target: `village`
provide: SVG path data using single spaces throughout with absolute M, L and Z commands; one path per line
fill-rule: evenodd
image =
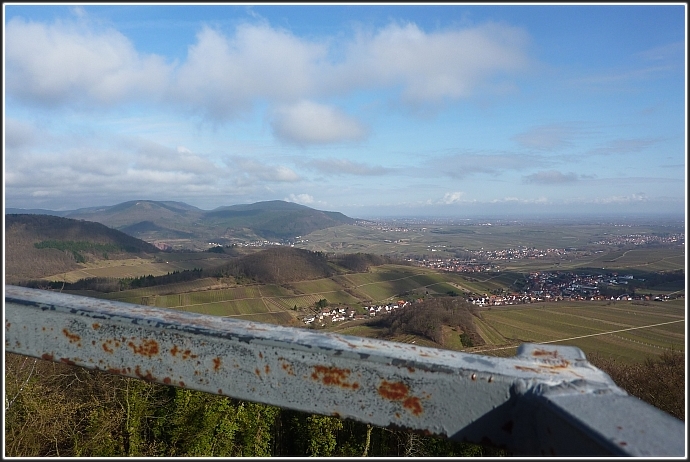
M 303 322 L 307 325 L 317 322 L 322 326 L 329 322 L 339 322 L 347 320 L 353 320 L 364 319 L 390 313 L 399 308 L 404 308 L 411 303 L 407 301 L 400 300 L 396 303 L 391 303 L 384 305 L 374 305 L 364 307 L 366 314 L 358 314 L 355 309 L 341 307 L 331 308 L 323 307 L 319 313 L 303 318 Z
M 665 294 L 654 295 L 650 293 L 638 292 L 623 289 L 636 279 L 630 274 L 620 275 L 614 272 L 601 275 L 579 274 L 568 272 L 532 272 L 526 279 L 526 283 L 520 292 L 489 294 L 481 296 L 469 296 L 468 300 L 473 304 L 480 306 L 488 306 L 507 305 L 565 300 L 616 301 L 634 300 L 647 301 L 665 301 L 675 298 L 673 295 Z M 604 287 L 620 292 L 628 292 L 614 295 L 605 295 L 601 293 Z M 639 278 L 635 281 L 645 281 Z
M 414 260 L 417 265 L 451 272 L 475 272 L 500 271 L 500 266 L 496 263 L 524 259 L 552 259 L 557 260 L 591 255 L 590 251 L 571 249 L 557 249 L 553 248 L 539 249 L 532 247 L 521 247 L 498 250 L 465 250 L 466 257 L 444 258 L 433 259 L 425 258 Z M 432 252 L 437 250 L 431 248 Z

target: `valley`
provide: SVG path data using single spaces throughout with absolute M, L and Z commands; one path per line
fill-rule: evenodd
M 114 230 L 86 221 L 48 215 L 9 215 L 6 242 L 8 250 L 6 283 L 28 283 L 69 293 L 225 317 L 331 331 L 485 354 L 512 355 L 518 343 L 559 341 L 581 347 L 587 353 L 600 353 L 629 362 L 640 361 L 671 349 L 684 350 L 685 248 L 681 222 L 548 222 L 485 220 L 413 220 L 373 221 L 342 219 L 348 223 L 311 222 L 315 230 L 281 242 L 271 241 L 264 231 L 267 214 L 287 221 L 294 208 L 289 204 L 277 202 L 218 209 L 214 216 L 240 216 L 250 241 L 237 238 L 231 243 L 207 242 L 204 249 L 171 250 L 172 245 L 161 245 L 161 235 L 151 235 L 148 244 L 123 233 L 110 237 Z M 386 312 L 370 314 L 372 307 L 407 302 L 411 310 L 428 300 L 450 297 L 472 305 L 477 336 L 473 344 L 462 344 L 457 326 L 442 326 L 444 343 L 412 333 L 386 336 L 372 324 L 374 316 L 386 316 Z M 143 206 L 156 229 L 171 226 L 173 214 L 201 213 L 184 204 L 140 201 L 78 212 L 109 219 L 138 235 L 144 231 L 123 225 L 141 219 Z M 300 205 L 297 217 L 319 215 Z M 348 314 L 334 323 L 332 313 Z M 60 262 L 37 269 L 35 263 Z
M 292 212 L 285 213 L 283 204 L 267 204 L 241 209 L 242 226 L 215 229 L 202 220 L 185 229 L 180 204 L 140 202 L 111 207 L 109 215 L 91 215 L 102 219 L 118 215 L 120 230 L 95 221 L 44 214 L 10 214 L 5 216 L 5 283 L 83 296 L 215 316 L 226 321 L 245 320 L 456 351 L 485 356 L 513 357 L 522 343 L 569 345 L 582 349 L 590 363 L 606 372 L 626 391 L 684 420 L 683 384 L 685 349 L 685 252 L 683 223 L 589 223 L 416 220 L 382 222 L 347 219 L 337 225 L 318 213 L 300 210 L 295 221 L 303 224 L 287 226 Z M 282 425 L 296 421 L 336 424 L 364 442 L 365 434 L 409 438 L 409 433 L 251 403 L 30 358 L 6 354 L 6 374 L 13 397 L 9 427 L 16 433 L 23 425 L 24 405 L 47 413 L 53 407 L 42 404 L 47 396 L 71 410 L 67 420 L 78 429 L 83 427 L 79 409 L 90 403 L 89 419 L 120 412 L 123 419 L 130 419 L 125 404 L 132 402 L 151 410 L 169 406 L 169 413 L 190 416 L 178 424 L 185 433 L 196 424 L 198 412 L 184 404 L 192 399 L 205 409 L 223 402 L 222 416 L 231 402 L 236 416 L 250 408 Z M 428 444 L 451 444 L 440 452 L 506 454 L 498 449 L 425 437 Z M 266 226 L 268 215 L 279 216 L 276 226 L 305 232 L 286 232 L 280 238 Z M 74 444 L 70 439 L 50 433 L 49 447 L 57 439 L 65 449 Z M 143 414 L 136 420 L 154 428 L 155 424 Z M 139 435 L 117 427 L 111 434 Z M 289 434 L 312 435 L 301 427 Z M 278 439 L 277 427 L 264 430 Z M 175 212 L 164 220 L 160 209 Z

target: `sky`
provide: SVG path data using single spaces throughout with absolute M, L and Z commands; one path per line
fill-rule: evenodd
M 359 218 L 424 216 L 428 217 L 600 215 L 684 215 L 686 195 L 686 4 L 511 4 L 350 4 L 167 4 L 4 4 L 3 79 L 4 207 L 68 210 L 139 200 L 180 201 L 204 209 L 279 199 Z

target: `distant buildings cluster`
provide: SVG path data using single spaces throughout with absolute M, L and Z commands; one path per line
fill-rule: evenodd
M 369 317 L 373 317 L 379 314 L 387 314 L 397 309 L 408 306 L 409 302 L 400 300 L 396 303 L 392 303 L 385 305 L 376 305 L 364 307 L 368 315 L 358 315 L 354 309 L 341 307 L 335 308 L 324 308 L 317 314 L 303 318 L 303 322 L 308 325 L 318 321 L 322 326 L 327 322 L 339 322 L 347 320 L 362 319 Z
M 644 245 L 653 243 L 672 244 L 676 243 L 680 244 L 684 243 L 684 233 L 673 233 L 675 234 L 663 235 L 665 236 L 642 234 L 632 234 L 620 236 L 613 236 L 599 240 L 594 244 L 605 245 Z
M 526 286 L 522 291 L 496 295 L 470 296 L 468 301 L 479 306 L 507 305 L 548 301 L 571 300 L 597 300 L 601 301 L 612 300 L 620 301 L 625 300 L 664 301 L 673 298 L 668 295 L 656 295 L 636 293 L 607 296 L 601 294 L 600 287 L 604 285 L 613 286 L 624 286 L 634 279 L 633 275 L 620 275 L 614 272 L 602 275 L 580 274 L 565 272 L 533 272 L 527 277 Z

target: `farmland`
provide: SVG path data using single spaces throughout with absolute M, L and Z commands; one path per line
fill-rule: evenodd
M 336 275 L 332 277 L 286 284 L 265 284 L 239 285 L 228 279 L 208 278 L 166 285 L 132 289 L 103 294 L 83 291 L 77 293 L 120 301 L 224 317 L 299 326 L 303 326 L 301 318 L 317 311 L 316 304 L 324 298 L 330 306 L 346 306 L 360 310 L 366 305 L 387 303 L 403 298 L 410 300 L 438 296 L 447 296 L 448 292 L 487 292 L 511 283 L 518 275 L 514 273 L 485 274 L 472 276 L 453 273 L 443 273 L 420 267 L 388 264 L 372 268 L 367 272 Z M 466 348 L 457 339 L 458 333 L 445 326 L 443 347 L 487 355 L 513 356 L 518 345 L 525 342 L 548 343 L 577 346 L 587 354 L 596 353 L 625 362 L 637 362 L 671 349 L 684 351 L 685 337 L 685 312 L 684 299 L 668 301 L 567 301 L 484 307 L 474 319 L 474 323 L 485 344 Z M 325 325 L 325 329 L 349 335 L 379 337 L 381 332 L 362 321 L 347 321 Z M 413 335 L 405 335 L 387 339 L 393 341 L 437 347 L 442 347 L 428 339 Z
M 476 324 L 487 344 L 471 351 L 510 356 L 515 354 L 515 346 L 523 342 L 550 343 L 577 346 L 587 354 L 597 353 L 626 362 L 636 362 L 670 349 L 684 351 L 685 339 L 685 308 L 681 302 L 656 302 L 643 304 L 628 301 L 612 303 L 584 302 L 563 302 L 536 304 L 514 308 L 495 308 L 481 311 L 481 320 Z
M 386 264 L 356 273 L 339 271 L 329 277 L 272 284 L 264 284 L 227 277 L 206 277 L 190 281 L 104 293 L 81 291 L 71 292 L 126 302 L 231 318 L 303 326 L 302 318 L 317 312 L 317 303 L 325 300 L 330 307 L 350 307 L 363 314 L 365 306 L 440 296 L 502 293 L 515 290 L 516 283 L 531 272 L 585 270 L 592 273 L 618 271 L 644 278 L 652 273 L 685 269 L 684 243 L 661 245 L 632 245 L 630 240 L 642 236 L 667 236 L 682 230 L 677 224 L 618 225 L 610 224 L 581 224 L 481 223 L 463 224 L 343 225 L 310 233 L 298 246 L 335 255 L 358 252 L 401 257 L 441 259 L 471 253 L 522 247 L 567 249 L 560 256 L 544 258 L 498 258 L 494 269 L 475 272 L 444 272 L 416 265 Z M 464 348 L 452 326 L 443 326 L 444 347 L 489 355 L 512 356 L 523 342 L 552 343 L 579 346 L 586 354 L 595 353 L 626 362 L 637 362 L 671 349 L 685 350 L 685 307 L 682 299 L 667 301 L 561 301 L 485 307 L 474 318 L 474 324 L 484 344 Z M 203 252 L 161 253 L 152 258 L 87 261 L 79 269 L 46 277 L 47 280 L 71 282 L 84 278 L 132 278 L 147 275 L 157 276 L 197 268 L 210 269 L 231 260 L 231 255 Z M 361 320 L 326 324 L 323 328 L 345 334 L 378 337 L 382 334 Z M 654 286 L 654 294 L 684 294 L 684 285 L 676 281 Z M 393 341 L 440 347 L 429 339 L 409 334 L 387 338 Z

